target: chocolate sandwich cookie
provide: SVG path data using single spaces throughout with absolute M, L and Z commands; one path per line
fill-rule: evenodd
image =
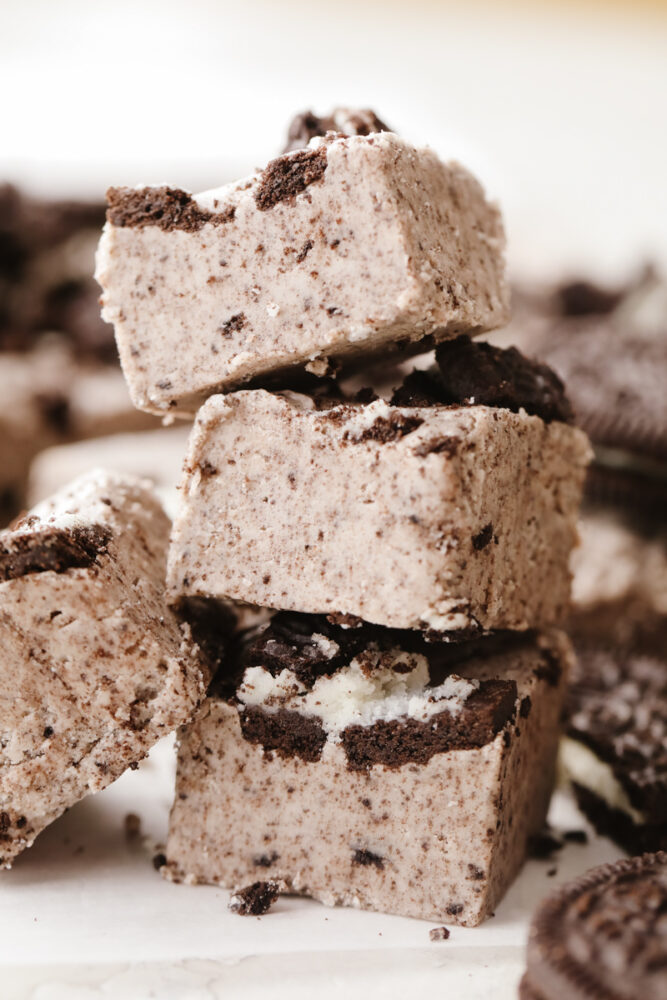
M 564 291 L 560 317 L 543 325 L 533 338 L 533 351 L 551 365 L 565 382 L 578 422 L 588 434 L 595 448 L 596 458 L 589 474 L 587 492 L 592 498 L 631 508 L 640 507 L 664 518 L 667 496 L 667 320 L 664 308 L 664 286 L 655 277 L 647 276 L 639 286 L 615 293 L 581 287 L 570 295 Z
M 667 664 L 663 653 L 580 646 L 566 702 L 566 734 L 561 741 L 561 763 L 564 774 L 570 782 L 580 807 L 599 832 L 609 837 L 630 853 L 667 849 Z
M 660 852 L 626 860 L 594 869 L 556 892 L 539 909 L 532 923 L 528 945 L 527 970 L 520 987 L 520 1000 L 663 1000 L 667 995 L 667 854 Z

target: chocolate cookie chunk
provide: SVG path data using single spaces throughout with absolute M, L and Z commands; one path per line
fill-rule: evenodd
M 266 914 L 277 899 L 280 893 L 280 887 L 278 883 L 271 881 L 258 881 L 235 892 L 230 899 L 229 908 L 232 912 L 242 916 L 250 915 L 257 916 Z
M 327 116 L 317 116 L 311 111 L 306 111 L 296 115 L 290 124 L 288 131 L 287 144 L 284 150 L 286 152 L 306 147 L 311 139 L 317 136 L 324 136 L 328 132 L 335 132 L 347 135 L 367 135 L 378 132 L 392 131 L 371 109 L 336 108 Z
M 407 376 L 392 398 L 392 405 L 402 406 L 455 405 L 481 405 L 503 408 L 516 412 L 522 409 L 548 422 L 557 421 L 573 423 L 573 413 L 560 378 L 547 365 L 528 359 L 515 348 L 502 349 L 485 342 L 476 342 L 464 335 L 441 345 L 436 350 L 437 369 L 426 371 L 416 371 Z
M 664 1000 L 667 990 L 667 854 L 659 853 L 621 861 L 594 869 L 557 892 L 544 903 L 534 918 L 529 937 L 527 971 L 519 989 L 522 1000 L 647 1000 Z
M 476 343 L 464 335 L 447 344 L 439 346 L 436 356 L 447 402 L 503 407 L 516 412 L 522 408 L 548 422 L 558 420 L 569 423 L 573 422 L 573 414 L 561 380 L 548 366 L 527 358 L 514 348 L 504 350 L 483 342 Z

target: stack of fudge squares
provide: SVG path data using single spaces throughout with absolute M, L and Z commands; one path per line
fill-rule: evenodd
M 67 606 L 115 559 L 144 559 L 104 594 L 143 635 L 121 633 L 116 615 L 101 669 L 92 645 L 86 651 L 88 671 L 108 678 L 100 736 L 86 711 L 85 756 L 100 786 L 106 736 L 114 748 L 113 777 L 131 752 L 138 758 L 166 727 L 180 725 L 176 791 L 162 873 L 175 881 L 214 883 L 235 890 L 254 885 L 254 899 L 282 891 L 333 903 L 474 926 L 491 913 L 523 862 L 528 840 L 544 823 L 553 782 L 563 694 L 573 653 L 558 624 L 568 610 L 570 579 L 568 565 L 590 445 L 574 424 L 562 384 L 547 366 L 471 338 L 507 322 L 503 227 L 498 213 L 469 172 L 399 138 L 371 113 L 338 110 L 325 120 L 303 114 L 290 130 L 288 151 L 249 178 L 195 197 L 171 187 L 112 189 L 97 265 L 105 318 L 114 324 L 123 369 L 136 407 L 168 419 L 194 417 L 164 576 L 167 535 L 146 486 L 126 477 L 92 474 L 31 514 L 1 543 L 14 554 L 4 577 L 23 613 L 44 623 L 36 647 L 61 642 L 81 611 Z M 62 554 L 63 533 L 83 530 L 73 513 L 84 490 L 95 529 Z M 4 837 L 23 835 L 0 778 Z M 114 675 L 148 646 L 127 689 L 125 707 Z M 116 534 L 121 511 L 143 526 L 144 540 L 135 556 L 137 528 Z M 152 593 L 139 594 L 150 548 Z M 23 828 L 40 826 L 25 806 Z M 48 540 L 32 550 L 29 538 L 41 532 Z M 57 583 L 72 590 L 66 598 L 51 594 Z M 36 726 L 54 727 L 42 711 Z

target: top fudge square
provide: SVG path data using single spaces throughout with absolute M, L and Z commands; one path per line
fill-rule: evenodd
M 462 333 L 473 334 L 503 325 L 508 320 L 508 292 L 504 275 L 504 235 L 499 211 L 487 201 L 478 182 L 458 164 L 445 164 L 429 149 L 416 149 L 391 132 L 361 136 L 328 135 L 270 162 L 263 171 L 236 183 L 195 196 L 168 187 L 111 188 L 106 227 L 98 250 L 97 277 L 102 288 L 103 317 L 114 325 L 121 361 L 135 406 L 157 414 L 191 415 L 209 395 L 300 366 L 322 375 L 330 363 L 399 346 L 406 353 Z

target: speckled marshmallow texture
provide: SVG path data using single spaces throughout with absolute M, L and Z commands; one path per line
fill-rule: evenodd
M 585 435 L 568 425 L 489 407 L 392 408 L 382 401 L 316 410 L 308 397 L 253 390 L 213 397 L 201 408 L 190 441 L 180 509 L 173 530 L 168 576 L 170 595 L 206 595 L 230 598 L 262 606 L 318 613 L 345 612 L 375 623 L 402 628 L 453 630 L 472 627 L 520 629 L 554 623 L 566 612 L 569 596 L 569 553 L 576 540 L 576 516 L 589 449 Z M 420 426 L 391 440 L 374 439 L 392 420 L 417 421 Z
M 181 730 L 176 795 L 170 822 L 165 875 L 178 881 L 216 883 L 232 889 L 264 878 L 283 880 L 290 891 L 311 896 L 328 905 L 339 904 L 468 926 L 476 925 L 492 912 L 524 861 L 527 837 L 540 829 L 545 817 L 552 786 L 563 687 L 572 652 L 562 633 L 540 637 L 536 645 L 466 663 L 456 671 L 469 678 L 516 680 L 518 692 L 516 716 L 484 747 L 436 754 L 425 764 L 405 764 L 395 769 L 376 764 L 364 771 L 349 771 L 343 746 L 328 741 L 318 762 L 307 763 L 297 757 L 284 757 L 243 740 L 235 705 L 208 698 L 192 724 Z M 538 670 L 545 645 L 564 668 L 559 685 L 552 685 Z M 375 857 L 376 863 L 355 864 L 358 852 Z M 527 695 L 531 699 L 527 718 L 517 707 Z
M 431 150 L 413 147 L 391 133 L 311 141 L 311 148 L 326 145 L 326 169 L 321 178 L 296 195 L 261 211 L 256 201 L 263 174 L 195 197 L 201 209 L 234 217 L 224 224 L 205 223 L 197 232 L 107 223 L 97 257 L 97 278 L 103 289 L 103 317 L 114 325 L 121 360 L 135 405 L 152 412 L 193 412 L 206 396 L 289 366 L 313 363 L 318 374 L 325 366 L 321 359 L 368 354 L 400 341 L 414 344 L 429 333 L 439 339 L 501 326 L 508 318 L 508 291 L 504 276 L 504 234 L 498 210 L 486 200 L 480 184 L 458 164 L 444 165 Z
M 132 478 L 99 471 L 81 477 L 52 499 L 37 506 L 17 529 L 0 533 L 0 545 L 6 554 L 38 543 L 44 532 L 102 529 L 110 539 L 91 566 L 64 570 L 32 571 L 0 582 L 0 804 L 0 866 L 8 867 L 17 855 L 32 844 L 37 834 L 76 801 L 108 785 L 162 737 L 187 720 L 204 696 L 208 680 L 187 627 L 179 625 L 164 600 L 164 577 L 169 523 L 148 484 Z

